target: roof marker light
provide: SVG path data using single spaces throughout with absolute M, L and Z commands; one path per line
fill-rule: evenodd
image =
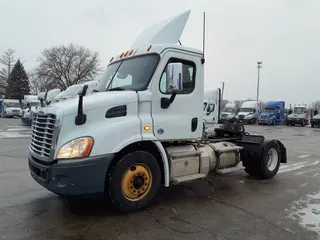
M 152 45 L 149 45 L 147 49 L 147 51 L 151 51 L 150 50 L 152 47 Z
M 129 54 L 129 56 L 132 54 L 134 50 L 131 50 Z
M 124 55 L 125 58 L 128 54 L 129 52 L 130 51 L 126 51 Z
M 121 53 L 120 58 L 122 58 L 124 54 L 124 53 L 125 52 Z
M 112 57 L 109 62 L 112 62 L 114 58 L 115 57 Z

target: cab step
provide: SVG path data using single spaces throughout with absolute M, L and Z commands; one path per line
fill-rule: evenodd
M 194 174 L 178 177 L 172 179 L 174 180 L 172 180 L 174 184 L 178 184 L 184 182 L 191 181 L 197 179 L 205 178 L 206 176 L 206 174 L 200 173 L 196 173 L 198 174 Z
M 225 174 L 237 171 L 243 170 L 246 168 L 240 165 L 237 165 L 237 166 L 229 168 L 220 169 L 216 171 L 218 174 Z

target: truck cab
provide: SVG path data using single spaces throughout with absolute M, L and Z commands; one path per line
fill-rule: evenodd
M 309 124 L 309 120 L 307 112 L 308 112 L 307 109 L 306 105 L 301 104 L 299 105 L 294 105 L 293 110 L 293 112 L 287 116 L 286 123 L 287 126 L 292 126 L 297 124 L 303 126 L 307 125 Z
M 206 123 L 208 127 L 208 128 L 212 130 L 218 122 L 219 120 L 219 111 L 221 91 L 220 89 L 205 89 L 204 94 L 204 110 L 203 108 L 204 114 L 204 120 Z
M 316 105 L 316 110 L 314 112 L 314 116 L 311 118 L 310 123 L 312 128 L 316 127 L 320 127 L 320 105 L 318 101 Z
M 280 164 L 287 162 L 286 147 L 277 139 L 267 140 L 261 135 L 250 135 L 246 132 L 235 130 L 216 129 L 215 138 L 204 137 L 205 123 L 203 119 L 204 89 L 204 66 L 205 60 L 202 51 L 177 44 L 191 11 L 187 11 L 177 16 L 147 28 L 139 36 L 132 46 L 119 55 L 112 58 L 94 93 L 86 96 L 88 86 L 84 85 L 77 98 L 73 98 L 44 107 L 35 114 L 30 141 L 28 159 L 31 176 L 46 189 L 61 196 L 101 196 L 108 199 L 115 208 L 122 212 L 135 212 L 145 209 L 156 196 L 161 186 L 169 187 L 171 185 L 206 178 L 210 173 L 225 174 L 231 171 L 245 170 L 249 174 L 258 178 L 271 179 L 277 174 Z
M 283 101 L 268 101 L 264 109 L 260 114 L 258 118 L 258 123 L 259 125 L 263 124 L 274 125 L 284 124 L 284 119 L 285 119 L 284 115 L 285 111 L 285 102 Z
M 238 113 L 238 109 L 236 108 L 236 104 L 232 103 L 227 103 L 225 107 L 222 110 L 220 115 L 220 119 L 219 119 L 221 123 L 232 122 L 236 121 L 236 117 Z
M 251 124 L 256 122 L 260 113 L 261 103 L 262 102 L 256 101 L 246 101 L 242 103 L 242 104 L 238 114 L 237 113 L 236 121 L 238 122 Z
M 41 105 L 37 95 L 25 95 L 24 97 L 22 111 L 21 117 L 21 121 L 22 123 L 27 125 L 31 125 L 30 111 L 36 111 L 37 108 L 42 106 Z

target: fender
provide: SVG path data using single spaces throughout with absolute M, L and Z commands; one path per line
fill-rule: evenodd
M 164 178 L 165 187 L 169 187 L 170 181 L 169 163 L 167 155 L 165 150 L 161 142 L 157 141 L 153 141 L 153 142 L 157 148 L 161 156 L 163 164 Z

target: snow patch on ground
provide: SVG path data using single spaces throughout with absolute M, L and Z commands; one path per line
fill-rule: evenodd
M 318 235 L 318 239 L 320 240 L 320 192 L 316 193 L 312 193 L 305 196 L 292 203 L 289 208 L 290 209 L 286 209 L 287 214 L 288 212 L 289 218 L 290 218 L 298 222 L 300 226 L 304 228 L 317 233 Z

